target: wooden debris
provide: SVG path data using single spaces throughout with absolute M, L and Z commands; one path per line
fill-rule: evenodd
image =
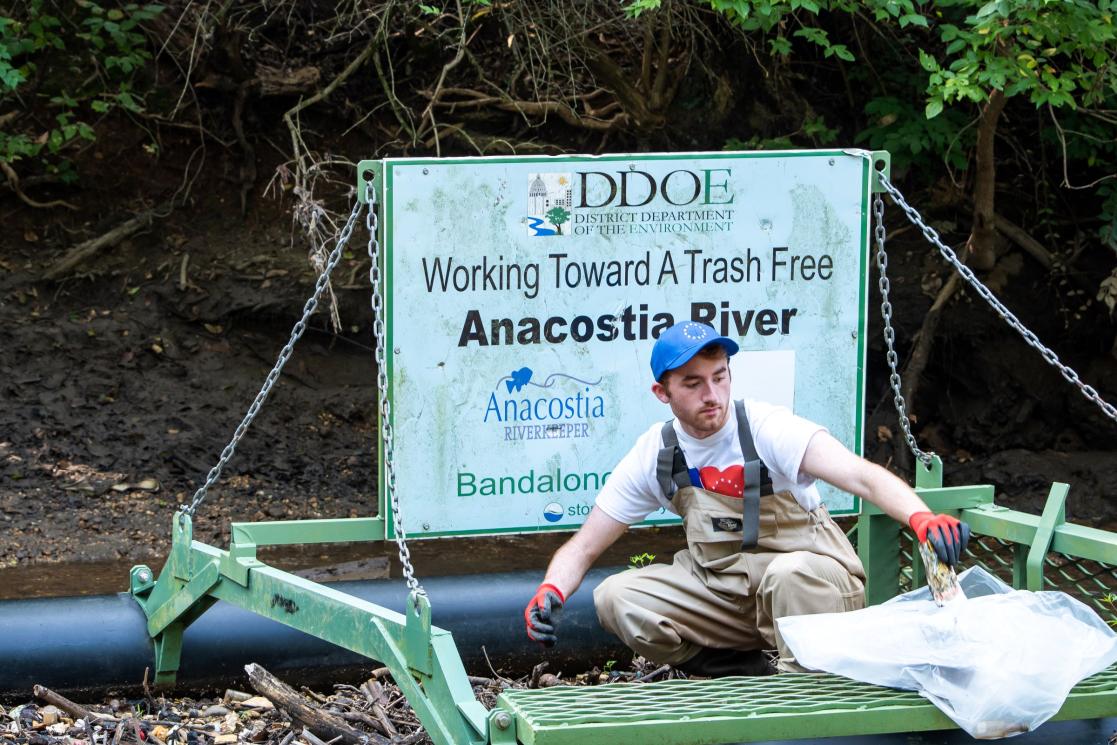
M 306 729 L 327 740 L 340 737 L 342 742 L 348 745 L 363 745 L 370 742 L 388 745 L 390 741 L 378 735 L 358 731 L 338 716 L 316 705 L 310 703 L 300 694 L 288 686 L 259 665 L 253 663 L 246 666 L 245 669 L 254 688 L 305 726 L 304 733 Z
M 76 245 L 58 262 L 45 273 L 47 279 L 57 279 L 71 272 L 87 260 L 106 248 L 111 247 L 128 237 L 150 226 L 155 216 L 155 210 L 149 210 L 141 213 L 99 236 Z
M 43 686 L 35 685 L 33 689 L 33 695 L 37 698 L 50 704 L 78 719 L 83 719 L 88 722 L 94 719 L 101 719 L 107 721 L 116 721 L 111 717 L 93 713 L 83 707 Z

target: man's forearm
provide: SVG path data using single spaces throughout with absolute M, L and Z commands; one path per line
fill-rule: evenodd
M 554 555 L 549 565 L 543 582 L 551 584 L 558 588 L 564 598 L 569 598 L 579 587 L 585 575 L 597 557 L 587 555 L 572 539 L 562 546 Z
M 928 507 L 909 485 L 892 473 L 873 463 L 866 478 L 867 489 L 863 495 L 866 499 L 877 506 L 894 519 L 905 525 L 909 524 L 911 515 L 917 512 L 929 511 Z
M 565 598 L 569 598 L 578 588 L 587 571 L 606 549 L 615 542 L 626 529 L 627 525 L 612 518 L 595 506 L 582 526 L 575 535 L 556 551 L 548 567 L 544 581 L 557 587 Z

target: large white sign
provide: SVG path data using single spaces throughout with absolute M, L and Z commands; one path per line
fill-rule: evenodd
M 387 336 L 396 484 L 407 534 L 423 536 L 572 529 L 581 524 L 613 467 L 646 428 L 670 417 L 669 409 L 651 395 L 650 353 L 658 333 L 680 319 L 703 321 L 738 341 L 743 352 L 733 359 L 734 392 L 786 405 L 822 425 L 857 453 L 861 450 L 870 173 L 868 160 L 837 151 L 644 155 L 588 157 L 386 160 L 383 171 Z M 835 513 L 856 511 L 853 497 L 830 489 L 825 496 Z M 675 520 L 663 511 L 650 517 L 652 523 Z

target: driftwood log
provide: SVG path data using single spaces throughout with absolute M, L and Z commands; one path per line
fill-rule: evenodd
M 333 741 L 337 738 L 346 745 L 389 745 L 391 741 L 379 735 L 359 731 L 352 727 L 341 717 L 307 701 L 302 695 L 281 681 L 259 665 L 253 663 L 244 666 L 253 688 L 280 708 L 284 710 L 294 719 L 303 724 L 304 728 L 325 741 Z
M 84 719 L 88 724 L 96 720 L 115 723 L 117 720 L 113 717 L 95 713 L 61 695 L 50 689 L 40 685 L 34 685 L 33 690 L 34 697 L 56 707 L 77 719 Z
M 100 236 L 86 241 L 74 247 L 56 264 L 46 272 L 46 278 L 51 279 L 57 279 L 69 273 L 87 260 L 105 249 L 113 246 L 141 230 L 150 226 L 154 218 L 154 211 L 148 210 L 124 222 Z

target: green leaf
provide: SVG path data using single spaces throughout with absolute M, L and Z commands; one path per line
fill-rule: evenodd
M 929 54 L 920 48 L 919 53 L 919 57 L 920 63 L 924 70 L 931 72 L 937 72 L 940 68 L 938 62 Z
M 937 98 L 931 100 L 926 104 L 925 115 L 927 119 L 932 119 L 939 115 L 943 110 L 944 105 L 942 100 Z
M 790 54 L 792 50 L 791 42 L 783 36 L 778 36 L 773 38 L 769 42 L 770 48 L 773 54 L 786 56 Z
M 928 21 L 922 14 L 907 14 L 899 17 L 899 22 L 902 28 L 911 25 L 927 28 L 928 26 Z
M 983 18 L 997 13 L 999 14 L 1001 10 L 1001 4 L 1000 0 L 993 0 L 992 2 L 988 2 L 980 9 L 976 15 L 976 18 Z

